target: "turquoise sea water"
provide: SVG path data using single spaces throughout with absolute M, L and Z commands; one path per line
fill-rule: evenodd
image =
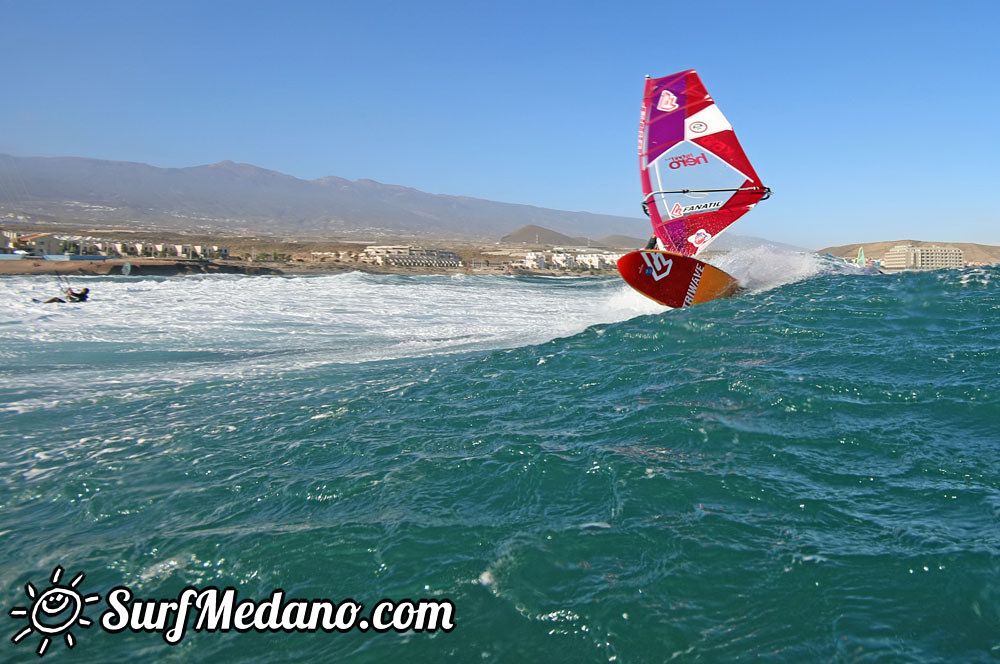
M 369 276 L 279 277 L 78 278 L 95 293 L 88 304 L 41 307 L 29 299 L 55 291 L 52 278 L 12 277 L 0 280 L 0 591 L 3 661 L 38 661 L 39 630 L 10 642 L 29 622 L 7 610 L 31 605 L 26 583 L 43 592 L 56 565 L 69 577 L 85 572 L 79 590 L 103 598 L 84 610 L 94 625 L 73 627 L 74 649 L 55 637 L 42 661 L 459 662 L 729 662 L 993 662 L 1000 659 L 1000 268 L 877 276 L 838 274 L 811 257 L 774 271 L 797 276 L 789 284 L 760 273 L 751 295 L 677 311 L 663 311 L 616 280 Z M 189 633 L 179 645 L 167 645 L 160 633 L 108 633 L 98 623 L 107 593 L 122 584 L 140 598 L 176 598 L 184 587 L 236 587 L 240 598 L 264 600 L 278 587 L 290 597 L 359 601 L 447 598 L 455 605 L 454 629 L 446 633 Z

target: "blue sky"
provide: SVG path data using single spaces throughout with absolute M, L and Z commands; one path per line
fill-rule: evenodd
M 995 191 L 1000 130 L 994 117 L 1000 104 L 1000 2 L 989 0 L 685 1 L 632 2 L 460 1 L 148 0 L 144 1 L 0 0 L 0 81 L 0 152 L 24 156 L 78 156 L 180 167 L 235 160 L 309 179 L 330 175 L 410 186 L 428 192 L 635 217 L 637 236 L 649 232 L 639 210 L 637 126 L 643 79 L 694 67 L 733 125 L 756 169 L 775 194 L 732 228 L 733 232 L 814 248 L 855 242 L 906 239 L 1000 243 L 1000 205 Z

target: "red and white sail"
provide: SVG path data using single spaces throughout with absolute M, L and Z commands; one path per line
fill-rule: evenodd
M 770 193 L 763 185 L 740 145 L 731 126 L 706 90 L 695 70 L 689 70 L 661 78 L 646 78 L 640 125 L 639 150 L 642 189 L 654 232 L 668 250 L 694 257 L 706 247 L 724 230 Z

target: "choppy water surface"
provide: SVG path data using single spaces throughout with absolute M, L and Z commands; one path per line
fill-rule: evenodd
M 95 293 L 86 305 L 37 305 L 30 299 L 55 294 L 53 278 L 13 277 L 0 280 L 0 535 L 0 597 L 4 610 L 30 604 L 24 584 L 44 590 L 55 565 L 86 574 L 79 588 L 102 597 L 119 584 L 143 598 L 176 598 L 183 587 L 236 587 L 241 598 L 265 599 L 278 587 L 293 597 L 359 600 L 448 598 L 455 604 L 455 629 L 448 633 L 192 633 L 172 647 L 157 633 L 108 633 L 96 625 L 74 629 L 75 648 L 55 638 L 44 659 L 87 662 L 135 658 L 194 661 L 406 661 L 711 662 L 764 658 L 771 661 L 988 662 L 1000 658 L 1000 270 L 993 268 L 877 276 L 838 274 L 813 257 L 785 258 L 785 270 L 738 275 L 755 289 L 750 295 L 678 311 L 665 311 L 614 280 L 343 275 L 311 277 L 78 278 Z M 7 617 L 2 660 L 37 661 L 38 632 L 11 644 L 27 619 Z M 85 610 L 96 623 L 104 602 Z

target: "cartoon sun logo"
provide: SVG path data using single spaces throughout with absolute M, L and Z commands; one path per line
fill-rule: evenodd
M 25 593 L 32 602 L 29 607 L 14 607 L 7 612 L 13 618 L 27 617 L 28 625 L 12 637 L 12 643 L 18 643 L 35 631 L 43 636 L 36 652 L 38 656 L 43 656 L 48 648 L 53 637 L 63 635 L 67 648 L 74 648 L 76 641 L 70 630 L 75 624 L 85 628 L 93 624 L 91 620 L 82 615 L 85 605 L 100 601 L 100 596 L 96 594 L 83 596 L 76 588 L 86 575 L 81 571 L 66 586 L 59 583 L 64 570 L 61 566 L 56 566 L 50 578 L 52 585 L 40 594 L 31 582 L 25 584 Z

